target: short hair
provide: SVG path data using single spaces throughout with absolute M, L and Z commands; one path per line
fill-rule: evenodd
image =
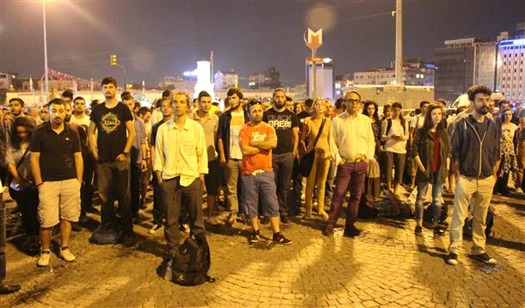
M 356 94 L 359 98 L 360 102 L 362 100 L 362 96 L 356 91 L 354 90 L 352 90 L 345 93 L 345 97 L 346 95 L 351 93 Z
M 286 101 L 289 102 L 293 102 L 293 100 L 290 96 L 286 96 Z
M 76 102 L 78 100 L 83 100 L 85 103 L 85 99 L 81 96 L 78 96 L 74 98 L 73 102 Z
M 176 95 L 184 95 L 186 98 L 187 105 L 190 106 L 190 98 L 188 94 L 188 93 L 181 91 L 179 91 L 174 93 L 172 98 L 171 100 L 173 104 L 173 99 L 174 99 Z
M 117 86 L 117 80 L 112 76 L 108 76 L 104 78 L 103 79 L 101 83 L 101 87 L 102 86 L 110 84 L 113 84 L 116 88 Z
M 11 98 L 8 103 L 10 106 L 12 102 L 15 101 L 19 102 L 19 104 L 23 107 L 25 106 L 25 102 L 20 98 Z
M 338 98 L 335 103 L 335 107 L 336 109 L 340 109 L 345 108 L 344 99 L 342 98 Z
M 499 102 L 498 107 L 502 108 L 501 107 L 501 105 L 505 104 L 509 104 L 510 106 L 510 102 L 506 100 L 502 100 L 500 101 Z
M 121 94 L 121 99 L 122 101 L 126 100 L 130 100 L 134 101 L 134 99 L 130 92 L 128 91 L 126 91 Z
M 65 89 L 67 90 L 63 91 L 61 96 L 64 98 L 70 98 L 68 99 L 73 100 L 74 94 L 72 90 L 70 89 Z
M 248 105 L 248 111 L 250 111 L 251 107 L 257 105 L 261 105 L 262 107 L 262 103 L 261 100 L 255 99 L 253 99 L 249 101 L 247 107 Z
M 272 97 L 275 96 L 276 93 L 279 92 L 284 92 L 282 93 L 286 94 L 286 92 L 284 88 L 280 87 L 278 88 L 276 88 L 273 93 L 272 96 Z
M 304 101 L 306 102 L 304 103 L 306 107 L 311 108 L 313 106 L 314 100 L 310 98 L 308 98 Z
M 92 101 L 91 104 L 91 108 L 92 108 L 100 104 L 100 103 L 98 99 L 96 99 Z
M 383 113 L 386 113 L 387 110 L 391 110 L 390 111 L 392 110 L 392 105 L 388 103 L 384 105 L 383 108 Z
M 206 91 L 203 91 L 199 92 L 198 96 L 198 100 L 200 101 L 202 97 L 210 97 L 211 99 L 211 95 Z
M 144 115 L 148 112 L 151 112 L 151 109 L 145 106 L 139 108 L 137 113 L 139 116 L 143 116 Z
M 481 85 L 474 85 L 468 89 L 467 94 L 470 101 L 474 101 L 476 95 L 480 93 L 484 94 L 488 96 L 491 96 L 492 92 L 491 89 L 485 86 Z
M 241 99 L 243 98 L 243 94 L 240 89 L 241 88 L 230 88 L 227 93 L 228 98 L 229 97 L 235 94 Z
M 52 108 L 51 107 L 53 104 L 58 105 L 63 105 L 64 107 L 64 109 L 67 105 L 65 101 L 61 98 L 55 98 L 51 100 L 48 103 L 48 108 Z
M 162 94 L 162 99 L 171 97 L 172 95 L 172 91 L 168 89 L 167 89 L 163 91 Z
M 424 100 L 420 102 L 419 107 L 422 108 L 423 108 L 423 106 L 428 104 L 429 106 L 430 104 L 430 102 L 425 100 Z

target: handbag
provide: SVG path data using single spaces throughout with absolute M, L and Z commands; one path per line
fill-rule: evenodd
M 9 186 L 12 190 L 17 191 L 23 191 L 29 188 L 30 186 L 31 185 L 21 186 L 20 187 L 19 183 L 26 180 L 23 179 L 19 181 L 15 181 L 9 173 L 7 180 L 7 183 L 9 183 Z M 19 161 L 16 165 L 16 169 L 18 172 L 18 169 L 23 162 L 28 152 L 29 148 L 29 145 L 24 152 L 20 160 Z M 31 181 L 30 184 L 32 184 Z
M 299 167 L 299 171 L 304 177 L 308 177 L 312 168 L 314 160 L 315 154 L 315 147 L 319 139 L 325 124 L 326 120 L 327 119 L 323 119 L 323 120 L 318 133 L 314 141 L 314 143 L 311 151 L 307 152 L 300 160 Z

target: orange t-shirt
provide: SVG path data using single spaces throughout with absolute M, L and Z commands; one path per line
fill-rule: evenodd
M 259 153 L 251 155 L 243 155 L 241 168 L 243 175 L 248 175 L 257 170 L 272 171 L 272 150 L 261 150 Z M 275 136 L 275 131 L 273 127 L 264 122 L 261 122 L 255 126 L 250 123 L 245 124 L 241 129 L 239 135 L 239 143 L 244 146 L 249 144 L 250 140 L 263 141 L 270 137 Z

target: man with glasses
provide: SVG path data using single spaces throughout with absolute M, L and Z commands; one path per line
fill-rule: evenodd
M 363 115 L 360 111 L 361 105 L 361 98 L 360 94 L 354 91 L 350 91 L 345 94 L 344 102 L 346 105 L 346 111 L 334 118 L 332 122 L 332 133 L 341 158 L 341 162 L 337 167 L 335 191 L 331 203 L 331 212 L 323 233 L 326 237 L 333 235 L 335 226 L 342 208 L 342 203 L 348 189 L 351 194 L 348 205 L 344 232 L 344 236 L 349 237 L 353 237 L 357 236 L 362 232 L 355 227 L 360 200 L 364 189 L 365 179 L 369 161 L 374 159 L 375 143 L 371 122 L 368 116 Z

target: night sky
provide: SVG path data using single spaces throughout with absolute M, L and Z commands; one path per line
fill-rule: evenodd
M 293 0 L 195 1 L 122 1 L 106 0 L 50 1 L 46 4 L 49 68 L 87 79 L 113 74 L 118 77 L 121 72 L 118 68 L 109 66 L 109 55 L 116 52 L 119 62 L 127 68 L 129 82 L 140 82 L 145 79 L 147 85 L 155 87 L 164 76 L 179 76 L 183 71 L 195 69 L 197 60 L 209 59 L 210 51 L 214 50 L 215 70 L 235 69 L 242 79 L 274 65 L 281 73 L 281 79 L 287 86 L 304 82 L 304 58 L 311 54 L 302 40 L 308 24 L 315 29 L 324 26 L 323 44 L 317 55 L 334 58 L 337 75 L 376 67 L 389 66 L 395 55 L 395 18 L 390 14 L 395 8 L 395 0 L 329 1 L 322 2 Z M 404 57 L 432 61 L 435 48 L 442 46 L 444 40 L 474 36 L 495 39 L 500 31 L 514 31 L 517 22 L 525 21 L 525 0 L 462 0 L 404 0 Z M 0 68 L 24 76 L 42 76 L 44 68 L 42 1 L 0 0 Z

